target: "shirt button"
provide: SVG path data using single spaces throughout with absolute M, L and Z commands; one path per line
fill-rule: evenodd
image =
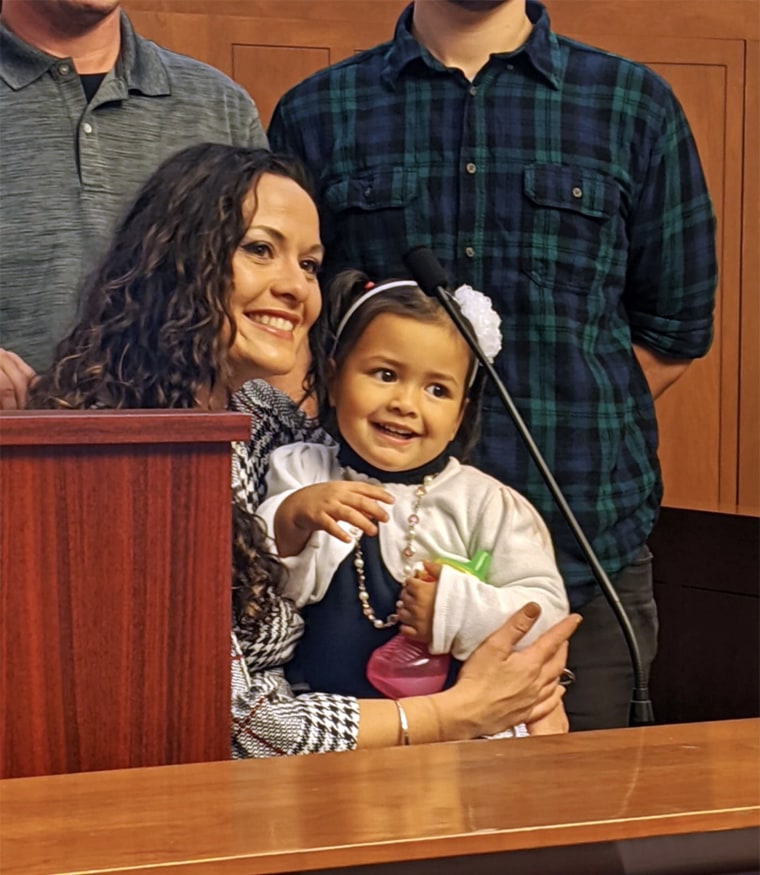
M 63 63 L 58 66 L 58 71 L 60 75 L 64 76 L 68 75 L 71 69 L 70 65 L 67 63 Z
M 465 251 L 465 255 L 469 258 L 473 258 L 475 254 L 475 251 L 473 247 L 469 246 L 467 246 L 464 251 Z
M 572 190 L 572 196 L 577 199 L 580 199 L 583 195 L 583 191 L 581 187 L 577 186 L 575 186 Z
M 478 90 L 476 86 L 471 86 L 469 89 L 469 94 L 472 96 L 476 96 Z
M 87 134 L 91 134 L 93 130 L 92 126 L 89 122 L 85 122 L 82 126 L 83 131 Z
M 477 168 L 476 164 L 470 162 L 466 164 L 466 170 L 468 174 L 475 174 L 477 170 Z

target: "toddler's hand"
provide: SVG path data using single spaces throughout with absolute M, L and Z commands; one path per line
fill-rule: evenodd
M 439 564 L 425 561 L 424 564 L 425 570 L 412 577 L 406 578 L 397 606 L 401 633 L 415 640 L 428 644 L 432 641 L 434 607 L 437 588 L 441 568 Z
M 387 522 L 389 516 L 382 503 L 393 504 L 394 498 L 381 487 L 364 482 L 330 481 L 300 488 L 284 499 L 277 510 L 274 521 L 276 542 L 281 556 L 295 555 L 304 547 L 312 532 L 322 530 L 344 542 L 350 543 L 353 539 L 338 523 L 342 521 L 348 523 L 367 535 L 374 536 L 378 531 L 377 522 Z
M 546 716 L 527 724 L 527 728 L 530 735 L 542 735 L 563 734 L 569 732 L 569 722 L 562 701 Z

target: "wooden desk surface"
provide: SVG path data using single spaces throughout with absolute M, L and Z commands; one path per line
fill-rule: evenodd
M 212 763 L 4 780 L 0 784 L 0 867 L 8 875 L 51 873 L 149 872 L 230 875 L 300 871 L 401 860 L 417 860 L 643 837 L 755 828 L 760 824 L 760 719 L 697 724 L 662 726 L 529 739 L 484 741 L 269 760 Z

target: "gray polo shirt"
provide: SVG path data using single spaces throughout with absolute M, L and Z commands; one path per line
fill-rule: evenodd
M 254 104 L 244 89 L 214 68 L 162 48 L 135 34 L 127 17 L 121 13 L 121 51 L 116 66 L 106 76 L 89 105 L 71 59 L 54 58 L 29 46 L 0 24 L 0 347 L 13 350 L 37 370 L 49 365 L 55 346 L 73 322 L 80 287 L 103 253 L 113 227 L 132 200 L 139 187 L 167 156 L 186 146 L 205 141 L 264 147 L 268 144 Z

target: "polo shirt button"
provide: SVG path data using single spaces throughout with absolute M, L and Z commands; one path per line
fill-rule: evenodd
M 469 246 L 467 246 L 464 251 L 465 251 L 465 255 L 469 258 L 473 258 L 475 254 L 475 251 L 473 247 Z
M 478 90 L 476 86 L 471 86 L 469 89 L 469 94 L 472 96 L 476 96 Z
M 466 164 L 466 168 L 465 168 L 468 174 L 475 174 L 477 170 L 477 168 L 476 164 L 470 162 Z
M 82 126 L 83 131 L 87 134 L 91 134 L 93 130 L 92 126 L 89 122 L 85 122 Z
M 581 187 L 577 186 L 575 186 L 572 190 L 572 196 L 577 199 L 580 199 L 583 195 L 583 191 Z
M 58 66 L 58 71 L 60 75 L 64 76 L 68 75 L 71 69 L 70 65 L 66 63 L 63 63 Z

